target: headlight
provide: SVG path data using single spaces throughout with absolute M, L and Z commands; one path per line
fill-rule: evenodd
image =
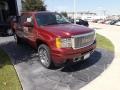
M 71 38 L 62 38 L 64 39 L 60 38 L 56 38 L 56 47 L 59 48 L 65 48 L 72 47 L 72 42 Z

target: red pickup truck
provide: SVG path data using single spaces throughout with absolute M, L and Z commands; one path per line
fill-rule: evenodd
M 40 11 L 42 12 L 23 12 L 17 25 L 15 31 L 15 39 L 18 44 L 22 43 L 22 40 L 26 41 L 26 42 L 34 48 L 38 50 L 39 59 L 41 63 L 44 67 L 49 68 L 53 65 L 59 65 L 63 64 L 67 62 L 77 62 L 89 58 L 90 56 L 93 52 L 96 47 L 96 44 L 95 31 L 87 27 L 82 26 L 70 23 L 65 17 L 58 13 L 54 12 Z

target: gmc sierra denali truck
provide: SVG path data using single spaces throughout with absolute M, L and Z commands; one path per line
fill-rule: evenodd
M 65 17 L 58 13 L 54 12 L 40 11 L 42 12 L 24 12 L 22 13 L 18 24 L 17 22 L 15 33 L 15 39 L 17 43 L 18 44 L 22 43 L 23 40 L 33 47 L 34 48 L 38 50 L 39 60 L 44 67 L 49 68 L 53 65 L 59 65 L 63 64 L 67 62 L 76 62 L 88 59 L 93 52 L 96 47 L 96 44 L 95 31 L 87 27 L 74 24 L 70 23 Z

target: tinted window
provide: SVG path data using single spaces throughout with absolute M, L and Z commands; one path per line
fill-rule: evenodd
M 42 25 L 49 25 L 62 24 L 69 23 L 69 21 L 63 16 L 59 14 L 55 13 L 40 13 L 36 14 L 36 20 L 39 26 Z

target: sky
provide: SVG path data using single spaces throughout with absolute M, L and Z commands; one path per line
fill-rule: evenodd
M 76 11 L 80 12 L 81 11 L 85 11 L 98 12 L 96 13 L 101 14 L 105 11 L 105 14 L 110 15 L 116 15 L 120 14 L 120 0 L 76 0 Z M 74 0 L 44 0 L 46 5 L 47 5 L 47 10 L 54 11 L 59 11 L 57 12 L 65 11 L 70 12 L 74 11 L 73 6 L 74 8 Z

